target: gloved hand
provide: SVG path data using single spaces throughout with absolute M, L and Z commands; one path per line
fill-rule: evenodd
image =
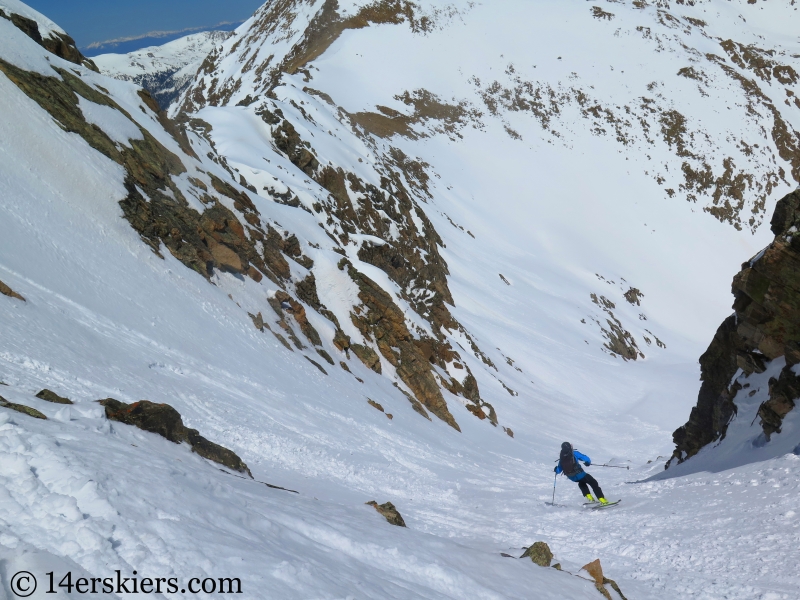
M 558 471 L 558 467 L 556 467 L 558 466 L 554 467 L 554 473 L 557 473 Z
M 591 463 L 589 462 L 584 462 L 584 464 L 586 467 L 590 467 L 591 465 Z

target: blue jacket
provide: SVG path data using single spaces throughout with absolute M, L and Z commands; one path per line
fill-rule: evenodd
M 580 460 L 584 462 L 586 466 L 590 466 L 592 460 L 587 456 L 576 450 L 573 450 L 573 454 L 576 460 Z M 575 475 L 567 477 L 571 480 L 576 482 L 581 480 L 587 474 L 582 470 Z M 554 470 L 556 474 L 560 474 L 563 470 L 559 459 L 559 463 Z

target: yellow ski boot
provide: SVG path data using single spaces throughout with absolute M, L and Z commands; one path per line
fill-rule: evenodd
M 586 494 L 585 498 L 586 498 L 588 502 L 593 503 L 597 501 L 593 498 L 592 494 Z
M 608 503 L 608 501 L 603 497 L 599 498 L 600 505 L 607 505 Z

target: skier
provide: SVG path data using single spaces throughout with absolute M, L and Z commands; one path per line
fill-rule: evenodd
M 598 483 L 594 478 L 583 470 L 578 461 L 582 460 L 587 467 L 591 465 L 591 459 L 587 456 L 574 449 L 569 442 L 564 442 L 561 447 L 560 457 L 558 464 L 554 469 L 556 474 L 562 473 L 568 477 L 571 481 L 577 482 L 582 493 L 588 501 L 593 503 L 598 501 L 602 505 L 608 504 Z M 590 485 L 598 499 L 595 500 L 589 490 Z

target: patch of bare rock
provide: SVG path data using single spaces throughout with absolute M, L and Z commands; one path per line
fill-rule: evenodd
M 0 294 L 26 302 L 25 298 L 13 290 L 7 285 L 4 282 L 0 281 Z
M 364 503 L 371 506 L 372 506 L 391 524 L 397 526 L 406 527 L 404 520 L 396 508 L 390 501 L 379 505 L 375 500 Z
M 43 413 L 31 407 L 24 405 L 9 402 L 0 395 L 0 407 L 9 409 L 39 419 L 47 420 L 47 417 Z
M 192 451 L 207 459 L 227 467 L 235 471 L 245 473 L 252 478 L 252 474 L 247 466 L 233 451 L 212 442 L 201 436 L 197 430 L 188 428 L 184 425 L 180 414 L 174 408 L 167 404 L 159 404 L 144 400 L 131 404 L 124 403 L 111 398 L 98 401 L 105 407 L 107 419 L 135 426 L 143 430 L 158 434 L 172 442 L 178 444 L 185 442 L 191 446 Z

